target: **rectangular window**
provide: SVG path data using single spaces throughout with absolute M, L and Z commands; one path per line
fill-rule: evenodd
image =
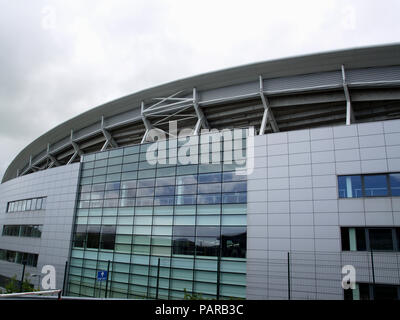
M 395 173 L 397 174 L 391 174 L 389 175 L 391 194 L 393 196 L 400 196 L 400 173 Z
M 339 198 L 357 198 L 362 197 L 362 187 L 361 176 L 357 175 L 358 176 L 339 176 L 338 178 Z
M 392 251 L 394 250 L 394 246 L 393 235 L 392 229 L 386 228 L 388 229 L 382 228 L 379 228 L 375 229 L 368 229 L 369 237 L 370 247 L 372 250 L 387 251 Z
M 364 194 L 366 197 L 383 196 L 387 196 L 388 194 L 387 177 L 387 175 L 367 175 L 363 177 L 364 181 Z

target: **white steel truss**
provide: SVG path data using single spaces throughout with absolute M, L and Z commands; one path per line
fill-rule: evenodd
M 279 128 L 278 126 L 270 105 L 266 94 L 264 90 L 264 84 L 262 76 L 259 76 L 259 92 L 262 102 L 264 108 L 264 112 L 259 132 L 259 135 L 263 135 L 267 126 L 268 122 L 269 122 L 273 132 L 279 132 Z
M 349 125 L 355 122 L 355 118 L 352 106 L 351 98 L 350 93 L 347 82 L 346 78 L 345 67 L 344 65 L 341 66 L 342 74 L 342 78 L 344 91 L 346 99 L 346 125 Z

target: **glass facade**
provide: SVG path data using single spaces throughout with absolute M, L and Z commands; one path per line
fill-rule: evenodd
M 171 158 L 154 164 L 148 161 L 148 150 L 153 144 L 137 145 L 84 156 L 82 161 L 79 197 L 77 206 L 70 263 L 68 294 L 74 296 L 105 297 L 105 284 L 96 281 L 97 271 L 106 270 L 110 260 L 108 297 L 129 298 L 155 298 L 157 291 L 160 299 L 183 299 L 185 294 L 201 294 L 203 298 L 246 298 L 246 227 L 247 183 L 246 176 L 237 174 L 235 169 L 246 167 L 243 163 L 238 164 L 233 161 L 222 161 L 218 163 L 204 163 L 200 160 L 202 147 L 210 142 L 201 139 L 202 143 L 192 144 L 191 149 L 195 154 L 198 163 L 189 162 L 184 164 Z M 181 154 L 183 142 L 176 140 L 167 140 L 165 150 L 157 150 L 166 156 Z M 247 130 L 243 129 L 234 145 L 241 145 L 240 151 L 245 159 Z M 219 151 L 221 160 L 228 159 L 226 151 L 233 152 L 224 142 Z

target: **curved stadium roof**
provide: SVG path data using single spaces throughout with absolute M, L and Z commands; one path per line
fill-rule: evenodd
M 225 128 L 254 126 L 259 134 L 357 122 L 364 122 L 400 118 L 400 44 L 386 45 L 328 52 L 256 63 L 204 74 L 175 81 L 132 94 L 96 107 L 63 123 L 39 137 L 21 151 L 9 166 L 3 178 L 3 182 L 35 171 L 79 161 L 80 155 L 106 149 L 139 143 L 143 140 L 147 129 L 154 127 L 167 130 L 167 120 L 177 120 L 180 127 L 198 127 Z

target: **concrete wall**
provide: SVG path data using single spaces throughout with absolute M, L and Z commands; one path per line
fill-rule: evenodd
M 20 177 L 9 181 L 0 185 L 0 248 L 16 251 L 39 254 L 37 268 L 26 266 L 26 272 L 32 274 L 40 274 L 43 265 L 53 265 L 56 269 L 56 288 L 62 288 L 63 282 L 65 263 L 68 259 L 76 198 L 78 182 L 80 163 L 54 168 Z M 11 213 L 6 213 L 7 205 L 9 201 L 28 199 L 37 197 L 47 197 L 46 210 Z M 34 238 L 2 236 L 3 225 L 21 225 L 24 224 L 43 225 L 42 238 Z M 0 275 L 11 277 L 15 274 L 20 279 L 23 265 L 0 261 Z M 31 277 L 33 283 L 36 288 L 40 279 Z
M 346 199 L 338 199 L 337 182 L 337 175 L 371 173 L 400 172 L 400 120 L 386 121 L 285 132 L 255 137 L 255 169 L 248 181 L 248 208 L 247 295 L 248 299 L 288 299 L 288 276 L 287 264 L 289 251 L 291 262 L 291 298 L 310 299 L 343 299 L 341 267 L 346 264 L 352 264 L 357 267 L 358 281 L 371 281 L 370 258 L 368 253 L 346 253 L 341 251 L 340 226 L 400 226 L 400 197 Z M 385 283 L 399 283 L 399 255 L 395 253 L 383 253 L 375 256 L 377 267 L 390 265 L 389 269 L 377 271 L 376 280 Z

